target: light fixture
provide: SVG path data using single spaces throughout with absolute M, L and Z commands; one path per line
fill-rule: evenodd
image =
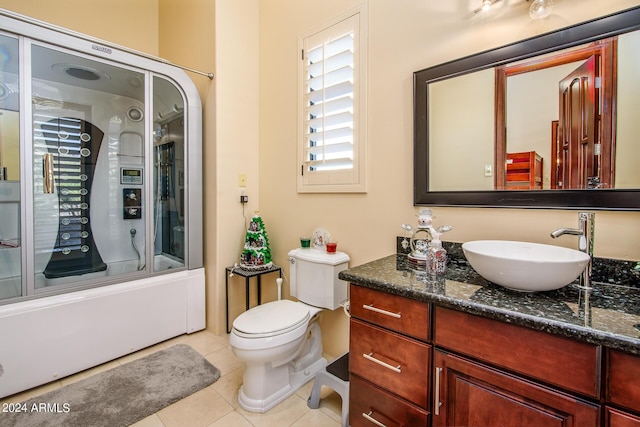
M 493 4 L 498 2 L 502 0 L 482 0 L 480 7 L 474 10 L 474 13 L 485 12 L 487 12 Z
M 529 14 L 532 19 L 536 20 L 545 18 L 549 16 L 553 10 L 554 4 L 554 0 L 533 0 L 530 6 L 529 10 Z M 500 0 L 481 0 L 481 5 L 472 12 L 477 13 L 487 13 L 493 4 L 502 1 Z
M 534 0 L 530 7 L 529 12 L 530 17 L 535 20 L 545 18 L 551 14 L 554 4 L 553 0 Z

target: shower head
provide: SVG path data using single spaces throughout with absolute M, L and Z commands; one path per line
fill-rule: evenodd
M 88 66 L 66 63 L 57 63 L 52 65 L 52 69 L 59 72 L 62 72 L 71 77 L 82 80 L 89 81 L 106 80 L 110 80 L 111 78 L 108 74 L 97 69 Z
M 97 80 L 101 78 L 97 73 L 92 70 L 84 68 L 74 67 L 68 67 L 65 71 L 69 76 L 85 80 Z
M 130 233 L 131 237 L 135 236 L 137 232 L 138 231 L 134 228 L 132 228 L 131 230 L 130 228 Z

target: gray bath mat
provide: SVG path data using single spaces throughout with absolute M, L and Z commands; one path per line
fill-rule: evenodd
M 0 426 L 28 427 L 52 426 L 105 427 L 128 426 L 189 395 L 215 382 L 220 376 L 220 371 L 189 346 L 180 344 L 85 379 L 33 398 L 13 408 L 13 412 L 0 411 Z M 25 412 L 14 412 L 19 409 Z

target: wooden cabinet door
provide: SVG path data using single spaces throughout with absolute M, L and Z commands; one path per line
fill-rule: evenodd
M 491 426 L 514 427 L 597 427 L 599 423 L 599 407 L 570 395 L 564 394 L 509 374 L 436 349 L 434 353 L 434 399 L 432 412 L 433 426 Z
M 608 350 L 606 386 L 607 401 L 617 405 L 623 406 L 636 412 L 640 412 L 640 381 L 638 381 L 638 372 L 640 372 L 640 356 L 634 355 L 613 350 Z
M 605 427 L 640 427 L 640 417 L 624 412 L 612 408 L 606 407 L 606 422 Z

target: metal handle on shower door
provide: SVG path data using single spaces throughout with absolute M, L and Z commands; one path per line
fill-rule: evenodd
M 54 159 L 53 154 L 49 153 L 45 153 L 43 157 L 43 175 L 44 181 L 43 192 L 46 194 L 50 194 L 54 193 Z

